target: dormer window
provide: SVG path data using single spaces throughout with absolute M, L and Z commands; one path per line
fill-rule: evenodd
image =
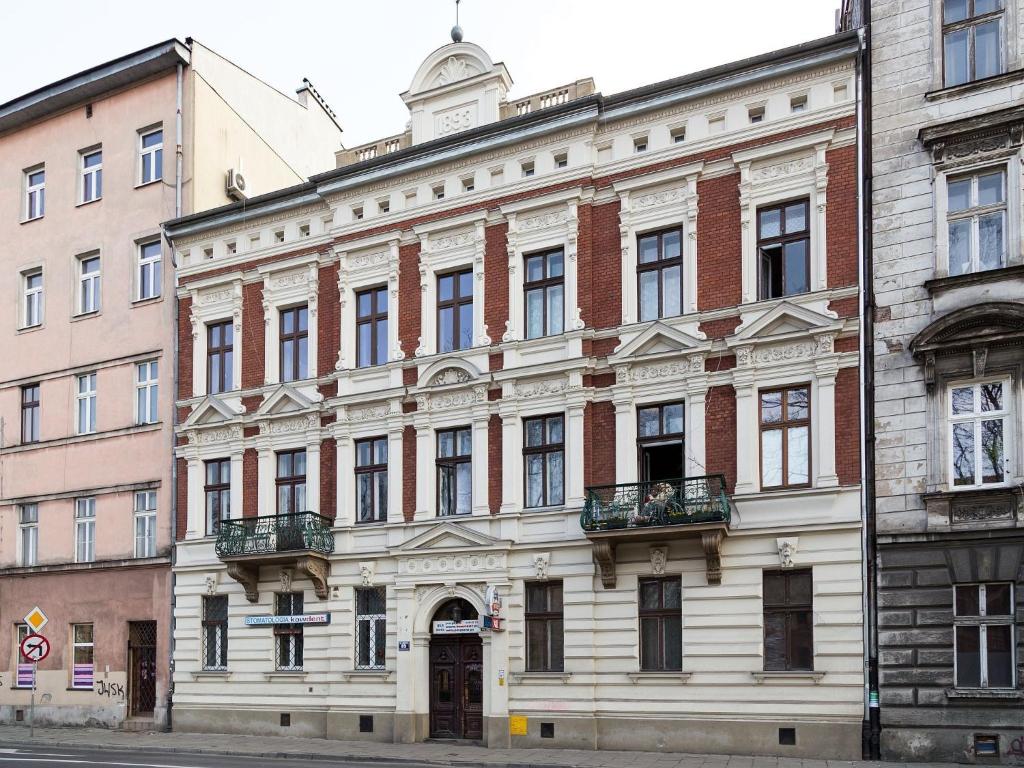
M 670 138 L 673 144 L 684 143 L 686 136 L 686 128 L 684 124 L 679 126 L 676 126 L 670 129 Z
M 285 242 L 285 234 L 283 229 L 274 231 L 274 244 L 280 244 Z
M 390 210 L 390 200 L 387 198 L 385 198 L 377 201 L 377 210 L 379 215 L 389 214 Z

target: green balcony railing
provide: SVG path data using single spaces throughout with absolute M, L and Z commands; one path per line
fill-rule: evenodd
M 729 522 L 731 509 L 724 474 L 645 482 L 591 487 L 586 488 L 586 499 L 581 518 L 581 528 L 589 532 L 649 527 L 672 526 L 711 522 Z
M 257 555 L 283 553 L 299 551 L 311 551 L 328 554 L 334 551 L 334 537 L 331 529 L 332 521 L 315 513 L 306 511 L 297 513 L 226 520 L 220 523 L 216 543 L 216 552 L 219 557 L 235 557 L 243 555 Z

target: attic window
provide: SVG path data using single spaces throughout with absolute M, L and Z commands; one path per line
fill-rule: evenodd
M 464 177 L 461 181 L 462 186 L 462 190 L 465 194 L 475 190 L 475 180 L 473 176 Z
M 790 108 L 793 113 L 806 111 L 808 103 L 806 94 L 801 95 L 791 96 L 790 101 Z
M 303 238 L 309 237 L 310 233 L 310 225 L 307 223 L 299 226 L 299 236 Z
M 726 124 L 725 115 L 719 115 L 708 118 L 708 132 L 712 134 L 717 133 L 721 133 L 725 131 Z
M 520 164 L 522 177 L 525 178 L 533 176 L 535 172 L 534 162 L 532 160 L 528 161 L 524 161 Z
M 670 137 L 673 143 L 681 143 L 685 141 L 686 132 L 685 125 L 681 126 L 677 126 L 670 129 Z
M 355 221 L 362 220 L 364 216 L 363 206 L 353 206 L 351 210 L 352 214 L 352 219 Z
M 228 241 L 225 246 L 227 256 L 228 255 L 232 255 L 236 254 L 237 250 L 237 246 L 235 241 Z
M 255 234 L 249 236 L 249 244 L 250 250 L 254 250 L 259 248 L 261 243 L 261 238 L 260 234 Z
M 748 110 L 748 116 L 750 124 L 756 124 L 764 121 L 765 117 L 765 106 L 749 107 Z
M 556 169 L 560 169 L 568 167 L 568 156 L 566 152 L 562 152 L 554 155 L 554 164 Z
M 502 167 L 497 167 L 490 169 L 490 182 L 492 187 L 498 186 L 503 183 L 504 171 Z
M 833 86 L 833 98 L 834 102 L 839 103 L 847 100 L 848 96 L 848 85 L 845 83 L 838 83 Z
M 445 188 L 443 183 L 432 186 L 432 194 L 433 200 L 437 201 L 445 199 Z
M 203 248 L 203 255 L 204 259 L 212 259 L 214 255 L 214 250 L 212 246 Z
M 285 242 L 285 234 L 283 229 L 274 231 L 274 242 L 278 244 Z
M 645 135 L 642 136 L 634 137 L 633 144 L 634 152 L 639 153 L 647 151 L 648 145 L 648 137 Z
M 379 214 L 386 214 L 390 212 L 390 200 L 386 198 L 377 201 L 377 209 Z
M 411 190 L 407 190 L 404 194 L 405 205 L 406 209 L 410 208 L 415 206 L 417 202 L 417 196 L 418 198 L 417 190 L 413 189 Z

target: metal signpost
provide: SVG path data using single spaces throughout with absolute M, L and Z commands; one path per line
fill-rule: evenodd
M 24 622 L 29 628 L 30 634 L 23 639 L 20 645 L 20 653 L 25 660 L 32 663 L 32 683 L 30 701 L 30 738 L 34 738 L 34 708 L 37 683 L 37 676 L 38 662 L 44 660 L 50 652 L 50 644 L 48 640 L 38 633 L 47 623 L 48 619 L 42 610 L 36 605 L 24 618 Z

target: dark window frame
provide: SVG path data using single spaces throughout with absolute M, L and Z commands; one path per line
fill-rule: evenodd
M 385 476 L 385 488 L 388 483 L 388 461 L 390 457 L 390 449 L 387 436 L 373 436 L 354 440 L 354 464 L 356 507 L 356 523 L 364 525 L 373 523 L 386 522 L 387 518 L 387 499 L 385 498 L 385 510 L 378 510 L 375 494 L 371 493 L 370 499 L 371 509 L 371 514 L 369 518 L 363 519 L 360 514 L 359 499 L 359 481 L 361 475 L 371 475 L 371 488 L 377 489 L 378 475 L 382 472 Z M 383 442 L 387 456 L 383 464 L 373 463 L 364 465 L 360 464 L 359 453 L 360 445 L 369 444 L 371 457 L 376 457 L 376 446 L 377 442 Z
M 231 484 L 230 480 L 231 468 L 231 459 L 219 458 L 204 461 L 203 465 L 204 471 L 204 514 L 206 530 L 206 535 L 213 535 L 219 532 L 219 523 L 230 518 L 230 496 Z M 216 520 L 211 520 L 209 512 L 209 501 L 212 493 L 216 495 L 219 514 Z M 210 470 L 214 464 L 217 468 L 218 481 L 210 484 Z M 226 518 L 221 502 L 227 492 L 228 505 Z M 226 464 L 228 478 L 227 482 L 222 481 L 223 469 Z
M 763 570 L 762 605 L 765 650 L 763 657 L 765 671 L 806 672 L 814 672 L 814 654 L 813 571 L 810 567 L 801 569 L 775 570 Z M 782 665 L 770 664 L 767 651 L 768 643 L 768 615 L 785 615 L 785 657 Z M 790 619 L 797 614 L 807 614 L 809 630 L 810 664 L 807 668 L 794 664 L 794 627 Z M 781 577 L 785 582 L 785 600 L 781 603 L 768 603 L 764 582 L 768 577 Z M 808 578 L 809 603 L 795 602 L 790 599 L 790 583 L 798 578 Z
M 757 207 L 755 214 L 756 218 L 757 260 L 757 281 L 758 299 L 762 301 L 780 299 L 790 296 L 801 295 L 811 291 L 811 265 L 812 261 L 811 244 L 811 213 L 809 197 L 801 197 L 783 201 L 775 202 Z M 806 290 L 793 293 L 785 293 L 786 276 L 785 271 L 785 245 L 806 240 L 805 257 L 805 273 L 807 280 Z M 764 252 L 765 247 L 779 247 L 781 256 L 780 263 L 782 292 L 776 296 L 769 295 L 765 289 Z M 801 203 L 804 208 L 805 229 L 791 232 L 786 230 L 786 220 L 785 209 Z M 778 236 L 762 237 L 762 214 L 770 211 L 778 211 L 780 216 L 780 232 Z
M 1018 630 L 1016 619 L 1016 584 L 1012 581 L 954 583 L 953 588 L 953 616 L 954 636 L 953 643 L 954 665 L 954 687 L 961 690 L 1015 690 L 1018 685 L 1017 662 Z M 988 629 L 993 626 L 1009 628 L 1009 666 L 1010 680 L 1008 686 L 994 685 L 989 679 L 989 654 Z M 977 628 L 979 676 L 978 685 L 961 685 L 959 656 L 961 630 L 966 628 Z M 988 613 L 987 590 L 992 587 L 1006 587 L 1008 591 L 1008 613 Z M 958 590 L 971 589 L 977 597 L 978 613 L 960 613 Z
M 203 609 L 202 630 L 202 666 L 204 670 L 213 670 L 222 671 L 227 669 L 228 637 L 228 595 L 204 595 L 202 605 Z M 210 606 L 215 603 L 219 606 L 223 605 L 223 616 L 219 609 L 216 616 L 211 617 Z M 210 665 L 211 649 L 215 658 L 215 663 Z
M 526 635 L 525 664 L 525 672 L 564 672 L 564 586 L 561 580 L 549 581 L 526 581 L 524 589 L 524 611 Z M 541 654 L 542 659 L 539 665 L 533 664 L 534 659 L 531 626 L 541 623 L 545 642 Z M 530 590 L 543 591 L 545 611 L 531 610 Z M 562 637 L 560 657 L 555 660 L 551 641 L 555 631 Z M 559 610 L 552 610 L 552 591 L 557 587 L 559 594 Z
M 682 672 L 682 647 L 679 648 L 679 667 L 669 666 L 666 660 L 665 633 L 665 620 L 673 620 L 679 622 L 679 634 L 681 639 L 682 625 L 682 590 L 681 577 L 677 575 L 661 577 L 642 577 L 638 579 L 638 618 L 640 670 L 644 672 Z M 644 619 L 657 619 L 658 657 L 653 665 L 648 664 L 643 654 Z M 659 591 L 659 608 L 644 608 L 642 598 L 644 584 L 658 583 Z M 665 583 L 674 582 L 679 585 L 680 605 L 676 607 L 665 607 Z
M 355 669 L 360 670 L 378 670 L 386 668 L 387 631 L 387 599 L 385 587 L 355 587 Z M 373 612 L 367 600 L 379 597 L 381 611 Z M 362 631 L 362 624 L 367 624 L 369 628 L 364 646 Z
M 226 320 L 207 324 L 207 366 L 206 370 L 207 386 L 207 394 L 216 394 L 231 391 L 233 387 L 234 349 L 234 330 L 233 321 Z M 214 381 L 212 360 L 219 359 L 217 382 Z M 214 330 L 220 330 L 220 343 L 213 344 Z M 230 343 L 224 341 L 227 336 L 226 331 L 230 334 L 231 339 Z M 230 361 L 230 365 L 225 365 L 226 361 Z
M 812 391 L 810 381 L 779 387 L 770 387 L 758 390 L 758 412 L 759 482 L 761 490 L 808 488 L 813 486 L 813 432 Z M 789 444 L 788 435 L 790 428 L 797 428 L 803 426 L 807 426 L 807 481 L 803 483 L 789 483 L 789 454 L 788 450 Z M 763 437 L 764 431 L 781 431 L 782 468 L 781 470 L 782 484 L 769 486 L 764 485 L 764 458 Z M 807 390 L 807 417 L 802 419 L 788 419 L 788 393 L 797 390 Z M 763 413 L 763 394 L 781 392 L 782 421 L 765 423 Z
M 1006 27 L 1006 0 L 999 0 L 1001 6 L 995 10 L 978 15 L 974 14 L 976 0 L 967 0 L 967 15 L 963 20 L 946 23 L 945 18 L 946 0 L 940 0 L 939 11 L 942 20 L 940 41 L 942 88 L 951 88 L 965 85 L 1005 74 L 1007 70 Z M 976 27 L 998 19 L 1000 36 L 999 47 L 999 72 L 979 79 L 976 74 Z M 957 83 L 946 83 L 946 39 L 948 34 L 955 33 L 961 30 L 968 30 L 968 49 L 967 54 L 968 76 L 965 81 Z
M 523 255 L 523 268 L 524 272 L 523 295 L 524 339 L 543 338 L 549 336 L 559 335 L 565 332 L 565 323 L 564 318 L 565 308 L 564 304 L 565 298 L 565 252 L 563 247 L 557 247 Z M 529 304 L 528 299 L 530 292 L 537 290 L 542 291 L 542 304 L 543 312 L 542 321 L 543 333 L 538 336 L 529 336 Z M 549 289 L 555 287 L 562 287 L 563 293 L 562 300 L 563 306 L 560 330 L 556 331 L 551 330 L 548 308 L 549 300 Z M 530 260 L 539 258 L 543 265 L 543 277 L 533 281 L 528 280 Z M 559 252 L 562 256 L 562 273 L 552 278 L 549 273 L 549 257 Z
M 41 400 L 40 383 L 25 384 L 20 388 L 21 396 L 21 444 L 27 444 L 40 442 Z M 29 428 L 26 430 L 27 423 Z
M 437 517 L 455 517 L 472 514 L 472 448 L 473 434 L 471 425 L 464 425 L 435 430 L 435 440 L 436 500 Z M 458 513 L 458 466 L 467 463 L 470 467 L 470 496 L 471 500 L 469 512 Z M 441 480 L 442 472 L 451 470 L 453 481 L 450 485 L 451 495 L 449 508 L 450 512 L 444 514 L 442 502 L 442 484 Z M 454 455 L 450 457 L 441 457 L 440 447 L 442 434 L 452 434 L 452 439 Z M 459 434 L 462 430 L 469 433 L 470 452 L 466 454 L 459 454 Z
M 387 286 L 378 285 L 360 290 L 355 293 L 356 311 L 356 367 L 370 367 L 388 363 L 386 350 L 389 319 L 388 306 Z M 362 337 L 360 330 L 363 325 L 370 325 L 370 337 L 369 362 L 364 365 L 361 363 L 363 350 Z M 382 319 L 385 323 L 384 334 L 385 351 L 383 360 L 378 359 L 378 347 L 379 341 L 378 324 Z M 366 315 L 360 314 L 360 298 L 368 294 L 370 295 L 370 313 Z M 381 313 L 378 309 L 378 298 L 380 293 L 384 294 L 385 309 Z
M 304 304 L 291 307 L 279 309 L 279 350 L 280 382 L 300 381 L 307 377 L 309 369 L 308 352 L 309 318 L 308 305 Z M 291 370 L 285 372 L 285 347 L 286 343 L 292 343 L 294 348 Z M 302 376 L 302 369 L 301 358 L 302 340 L 306 340 L 306 375 Z M 285 332 L 285 321 L 288 316 L 294 317 L 293 331 Z M 305 312 L 306 328 L 302 330 L 300 321 Z
M 299 671 L 303 669 L 304 640 L 302 624 L 274 624 L 273 633 L 275 637 L 275 666 L 277 670 L 294 671 Z M 275 615 L 279 616 L 300 615 L 304 613 L 304 595 L 302 591 L 296 592 L 283 592 L 275 593 Z M 295 644 L 294 664 L 282 664 L 282 658 L 288 641 L 293 639 Z
M 523 476 L 524 508 L 535 509 L 556 505 L 548 497 L 548 467 L 547 454 L 562 453 L 562 475 L 561 479 L 562 493 L 562 500 L 559 504 L 564 504 L 565 494 L 565 416 L 561 413 L 554 413 L 522 418 L 523 440 Z M 542 480 L 543 500 L 540 505 L 529 505 L 529 492 L 528 457 L 532 455 L 543 455 L 542 468 Z M 544 442 L 538 446 L 527 446 L 528 423 L 537 421 L 542 422 L 542 433 Z M 558 419 L 562 424 L 562 443 L 546 443 L 548 434 L 548 421 Z
M 636 236 L 637 288 L 637 321 L 650 322 L 668 317 L 677 317 L 685 314 L 685 266 L 684 235 L 682 226 L 679 225 L 642 233 Z M 679 285 L 680 289 L 679 302 L 680 311 L 678 315 L 666 315 L 663 272 L 675 266 L 679 267 Z M 648 272 L 657 272 L 658 303 L 656 316 L 647 320 L 640 320 L 643 316 L 642 275 Z M 658 258 L 649 262 L 641 262 L 640 241 L 651 237 L 656 237 Z M 679 240 L 679 257 L 664 258 L 664 236 L 671 233 L 677 233 Z
M 304 466 L 308 458 L 306 448 L 283 450 L 275 452 L 275 501 L 277 514 L 286 514 L 280 508 L 281 488 L 289 488 L 288 493 L 291 503 L 291 515 L 308 510 L 299 509 L 296 503 L 296 490 L 300 486 L 307 490 L 307 472 L 300 475 L 293 474 L 284 476 L 279 475 L 280 457 L 290 454 L 292 471 L 294 473 L 295 457 L 299 454 L 303 454 Z
M 462 330 L 460 318 L 462 307 L 468 305 L 472 308 L 474 301 L 474 291 L 472 287 L 475 276 L 472 268 L 462 268 L 437 275 L 436 289 L 438 297 L 436 311 L 437 337 L 437 352 L 442 353 L 454 352 L 473 347 L 473 320 L 471 315 L 470 324 L 470 344 L 466 347 L 459 346 Z M 443 349 L 441 316 L 443 309 L 452 308 L 452 349 Z M 442 279 L 453 278 L 452 299 L 440 300 L 440 287 Z M 462 294 L 460 290 L 462 280 L 462 276 L 467 274 L 471 277 L 471 289 L 468 296 Z
M 685 452 L 686 446 L 685 430 L 686 426 L 686 409 L 685 400 L 674 400 L 661 402 L 637 404 L 635 408 L 636 413 L 637 437 L 636 443 L 638 476 L 645 483 L 644 453 L 645 447 L 653 447 L 678 441 L 680 445 L 681 463 L 685 476 L 686 458 Z M 658 408 L 658 418 L 659 430 L 664 429 L 664 409 L 669 406 L 678 406 L 682 407 L 683 423 L 683 430 L 679 432 L 667 432 L 659 431 L 658 435 L 648 436 L 642 436 L 640 428 L 640 411 Z

